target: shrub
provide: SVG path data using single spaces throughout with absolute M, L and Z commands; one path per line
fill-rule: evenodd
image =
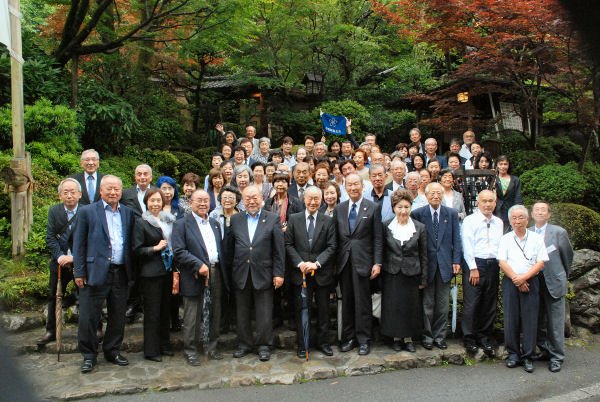
M 568 233 L 574 249 L 591 249 L 600 251 L 600 214 L 584 206 L 568 203 L 552 204 L 552 217 L 550 222 L 566 229 Z
M 545 165 L 551 164 L 557 162 L 554 158 L 538 151 L 524 149 L 513 152 L 509 155 L 512 169 L 512 174 L 520 177 L 523 172 Z
M 582 148 L 566 137 L 557 138 L 555 137 L 539 137 L 536 142 L 536 149 L 549 158 L 551 157 L 561 164 L 565 164 L 572 161 L 579 161 L 582 154 Z
M 580 204 L 584 202 L 588 188 L 588 181 L 583 178 L 578 172 L 577 167 L 573 162 L 565 165 L 554 164 L 546 165 L 524 172 L 520 177 L 522 184 L 522 192 L 524 203 L 531 204 L 536 200 L 541 199 L 554 203 L 559 202 L 566 202 Z
M 172 153 L 169 151 L 156 151 L 152 152 L 147 152 L 148 158 L 145 162 L 150 165 L 153 170 L 153 174 L 155 179 L 161 175 L 165 175 L 169 176 L 173 178 L 177 178 L 179 174 L 178 166 L 179 162 L 178 158 Z
M 188 153 L 182 152 L 171 152 L 176 156 L 179 161 L 178 167 L 179 175 L 175 178 L 178 184 L 185 173 L 191 172 L 196 174 L 202 177 L 208 172 L 208 166 L 197 158 L 192 155 Z
M 135 183 L 135 167 L 140 164 L 145 163 L 131 157 L 126 157 L 122 158 L 114 156 L 100 159 L 100 164 L 99 171 L 105 174 L 112 174 L 122 179 L 124 189 L 133 186 Z
M 198 159 L 202 163 L 204 167 L 203 174 L 208 174 L 211 164 L 212 154 L 217 151 L 216 147 L 207 147 L 205 148 L 200 148 L 192 152 L 192 155 Z M 182 172 L 183 174 L 186 172 Z
M 320 108 L 326 113 L 339 116 L 344 116 L 352 120 L 352 132 L 354 136 L 359 144 L 363 139 L 365 133 L 369 131 L 369 125 L 371 122 L 371 115 L 367 109 L 364 106 L 357 102 L 352 100 L 344 100 L 342 101 L 330 101 L 322 104 Z M 319 108 L 315 108 L 313 111 L 316 121 L 319 122 L 319 127 L 321 127 L 319 120 Z M 337 136 L 329 135 L 328 137 L 332 139 L 336 137 L 342 140 L 346 138 L 345 136 Z
M 19 307 L 29 307 L 32 305 L 37 304 L 41 301 L 46 299 L 48 292 L 49 274 L 47 269 L 34 275 L 20 276 L 7 278 L 0 281 L 0 300 L 7 309 L 13 309 Z
M 80 161 L 80 154 L 66 153 L 55 147 L 51 144 L 39 142 L 32 142 L 26 145 L 26 149 L 31 153 L 32 159 L 32 166 L 35 165 L 49 171 L 54 171 L 61 176 L 67 176 L 81 170 Z

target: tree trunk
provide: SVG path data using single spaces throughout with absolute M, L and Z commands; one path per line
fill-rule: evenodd
M 71 74 L 71 105 L 72 109 L 76 109 L 78 101 L 78 55 L 74 54 L 72 57 Z

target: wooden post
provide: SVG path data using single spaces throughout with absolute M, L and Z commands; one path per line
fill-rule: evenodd
M 25 152 L 23 82 L 21 30 L 20 0 L 9 0 L 9 4 L 11 35 L 11 84 L 13 149 L 14 157 L 10 163 L 10 168 L 5 168 L 1 174 L 8 188 L 11 202 L 11 225 L 12 253 L 14 257 L 25 255 L 25 247 L 32 221 L 32 183 L 30 154 Z

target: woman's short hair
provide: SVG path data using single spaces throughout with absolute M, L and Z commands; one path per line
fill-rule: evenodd
M 189 172 L 185 174 L 182 178 L 182 185 L 189 184 L 194 184 L 196 188 L 199 188 L 200 184 L 200 178 L 197 174 Z
M 432 163 L 438 163 L 438 164 L 441 168 L 441 163 L 439 159 L 435 157 L 432 158 L 428 160 L 430 161 L 427 162 L 427 166 L 428 166 Z
M 501 155 L 496 158 L 496 167 L 500 162 L 504 161 L 508 162 L 509 166 L 508 169 L 508 173 L 510 174 L 512 169 L 512 165 L 508 156 L 506 155 Z
M 397 190 L 393 192 L 390 198 L 391 205 L 392 209 L 396 206 L 395 205 L 399 203 L 400 201 L 405 200 L 412 204 L 413 200 L 413 198 L 412 194 L 409 190 L 403 189 L 397 189 Z
M 474 169 L 480 169 L 479 164 L 480 164 L 480 160 L 483 158 L 487 159 L 490 165 L 487 169 L 493 169 L 494 167 L 494 162 L 492 157 L 490 153 L 486 151 L 481 153 L 475 158 L 473 165 Z
M 333 152 L 332 149 L 333 144 L 336 143 L 339 145 L 339 146 L 341 150 L 341 142 L 339 140 L 335 139 L 331 141 L 328 146 L 328 152 Z
M 324 169 L 327 171 L 328 175 L 331 175 L 331 169 L 329 163 L 325 162 L 321 162 L 316 165 L 312 175 L 314 181 L 316 172 L 320 169 Z
M 241 192 L 235 187 L 231 185 L 227 185 L 222 188 L 219 193 L 217 197 L 218 202 L 221 203 L 221 197 L 224 192 L 230 192 L 235 194 L 236 198 L 236 206 L 241 200 Z
M 358 150 L 354 151 L 354 155 L 360 153 L 364 156 L 363 157 L 365 164 L 367 163 L 368 159 L 367 152 L 361 149 L 356 149 Z
M 277 181 L 285 181 L 289 186 L 290 180 L 290 175 L 286 172 L 284 172 L 276 171 L 273 176 L 272 182 L 273 186 Z
M 143 201 L 145 206 L 148 207 L 148 199 L 153 195 L 157 193 L 159 193 L 161 197 L 163 207 L 165 206 L 166 202 L 163 192 L 157 187 L 149 187 L 144 196 Z
M 209 171 L 208 184 L 208 189 L 212 191 L 213 189 L 213 184 L 212 182 L 215 177 L 221 176 L 224 182 L 225 180 L 225 176 L 223 170 L 220 168 L 213 168 Z
M 251 168 L 246 165 L 237 165 L 239 166 L 235 166 L 232 177 L 232 184 L 235 184 L 237 188 L 237 184 L 236 177 L 239 175 L 244 172 L 247 172 L 249 176 L 249 182 L 253 182 L 253 174 Z
M 395 148 L 396 151 L 400 151 L 405 148 L 408 150 L 408 144 L 404 143 L 398 143 Z
M 252 173 L 253 171 L 254 173 L 254 169 L 258 166 L 262 166 L 263 170 L 265 169 L 266 165 L 265 163 L 259 161 L 255 161 L 251 166 Z
M 272 162 L 274 156 L 280 156 L 282 160 L 284 159 L 283 152 L 280 150 L 271 150 L 267 160 L 268 162 Z
M 453 170 L 450 168 L 444 168 L 439 172 L 438 177 L 441 179 L 444 175 L 449 173 L 450 174 L 452 175 L 453 180 L 455 179 L 455 175 Z

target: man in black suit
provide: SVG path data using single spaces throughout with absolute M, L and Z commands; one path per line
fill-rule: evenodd
M 81 165 L 84 171 L 71 176 L 70 177 L 78 181 L 81 187 L 82 194 L 78 204 L 82 205 L 87 205 L 100 200 L 100 184 L 103 174 L 98 172 L 99 162 L 99 153 L 93 149 L 89 149 L 82 152 L 81 159 Z
M 74 178 L 69 178 L 62 181 L 58 187 L 59 199 L 63 202 L 53 206 L 49 209 L 47 227 L 46 244 L 51 253 L 51 258 L 49 267 L 50 273 L 48 310 L 45 335 L 36 341 L 38 345 L 44 345 L 55 340 L 56 322 L 55 310 L 56 306 L 56 295 L 58 280 L 58 269 L 61 269 L 61 279 L 62 289 L 65 290 L 68 284 L 73 278 L 73 257 L 71 252 L 73 248 L 73 227 L 82 193 L 80 184 Z
M 460 272 L 462 253 L 458 214 L 456 210 L 441 205 L 444 191 L 440 183 L 430 183 L 425 189 L 428 205 L 416 209 L 411 213 L 411 217 L 426 225 L 428 233 L 428 283 L 423 292 L 424 329 L 423 338 L 423 346 L 430 351 L 434 345 L 443 350 L 448 348 L 445 341 L 449 304 L 450 283 L 452 276 Z
M 210 195 L 204 190 L 196 190 L 189 199 L 192 213 L 174 224 L 172 239 L 175 260 L 179 265 L 181 273 L 180 280 L 180 292 L 183 296 L 184 310 L 184 351 L 187 363 L 193 366 L 198 366 L 201 362 L 198 356 L 202 319 L 204 291 L 208 283 L 211 295 L 209 337 L 210 341 L 208 347 L 204 352 L 210 359 L 219 360 L 224 357 L 215 350 L 220 332 L 221 304 L 221 287 L 223 283 L 228 289 L 228 284 L 221 247 L 221 229 L 218 221 L 207 216 L 210 208 Z
M 319 188 L 312 186 L 306 190 L 304 198 L 306 210 L 292 215 L 288 220 L 288 224 L 285 236 L 285 242 L 288 264 L 292 268 L 289 276 L 294 288 L 296 310 L 298 357 L 304 359 L 306 351 L 303 339 L 302 322 L 302 295 L 303 273 L 306 279 L 307 298 L 309 305 L 309 312 L 313 296 L 315 295 L 318 311 L 318 348 L 327 356 L 333 355 L 328 338 L 328 330 L 329 326 L 328 309 L 329 291 L 334 279 L 334 264 L 336 245 L 334 220 L 318 211 L 322 201 L 322 193 Z
M 540 298 L 537 340 L 537 344 L 541 351 L 539 354 L 532 356 L 533 360 L 550 360 L 549 369 L 552 373 L 560 371 L 565 357 L 564 340 L 565 314 L 565 298 L 568 288 L 568 278 L 573 260 L 574 252 L 567 233 L 565 229 L 559 226 L 548 223 L 552 213 L 549 203 L 542 201 L 537 201 L 532 207 L 532 216 L 535 222 L 535 226 L 528 229 L 544 237 L 545 246 L 550 260 L 545 262 L 543 270 L 538 273 Z
M 397 157 L 392 160 L 390 169 L 392 176 L 392 182 L 388 183 L 385 188 L 392 193 L 398 189 L 405 188 L 404 182 L 404 178 L 406 174 L 406 164 L 402 161 L 400 157 Z
M 308 188 L 311 175 L 309 164 L 305 162 L 300 162 L 295 165 L 293 173 L 294 181 L 288 188 L 288 195 L 303 200 L 305 191 L 307 187 Z
M 335 222 L 337 234 L 337 264 L 342 294 L 342 343 L 339 351 L 346 352 L 359 345 L 359 355 L 366 355 L 370 353 L 369 342 L 371 338 L 372 308 L 370 281 L 379 275 L 382 262 L 383 236 L 380 210 L 375 203 L 363 198 L 363 186 L 362 179 L 355 173 L 346 176 L 345 185 L 349 200 L 343 202 L 335 207 L 333 218 Z
M 273 290 L 279 288 L 284 283 L 285 251 L 284 239 L 279 216 L 260 208 L 263 202 L 260 190 L 255 186 L 247 186 L 241 196 L 247 211 L 232 216 L 230 220 L 230 231 L 226 243 L 227 263 L 234 287 L 237 311 L 237 330 L 239 346 L 232 356 L 239 358 L 248 354 L 256 343 L 260 361 L 270 360 L 270 349 L 272 345 L 272 324 Z M 254 301 L 257 338 L 253 343 L 250 317 L 250 307 Z
M 152 180 L 152 170 L 149 165 L 143 164 L 135 167 L 135 177 L 136 185 L 125 189 L 122 196 L 121 203 L 131 209 L 137 218 L 141 218 L 141 216 L 146 210 L 146 206 L 143 201 L 146 192 L 150 187 Z M 141 307 L 141 296 L 139 290 L 139 267 L 134 263 L 134 275 L 133 279 L 129 285 L 127 304 L 126 316 L 130 323 L 134 321 L 137 313 Z
M 108 312 L 107 325 L 102 347 L 106 361 L 122 366 L 128 365 L 128 360 L 119 353 L 124 334 L 127 282 L 132 278 L 131 265 L 131 241 L 134 217 L 132 210 L 119 203 L 122 191 L 122 183 L 119 177 L 105 174 L 100 185 L 101 201 L 82 207 L 78 214 L 78 219 L 74 229 L 73 242 L 74 275 L 76 284 L 79 288 L 80 300 L 80 310 L 78 334 L 78 347 L 84 358 L 81 373 L 89 373 L 97 363 L 98 343 L 96 331 L 101 315 L 103 305 L 106 300 Z
M 440 166 L 442 169 L 448 167 L 446 157 L 436 154 L 438 147 L 437 141 L 433 138 L 429 137 L 425 142 L 425 152 L 426 166 L 431 159 L 435 158 L 440 161 Z

